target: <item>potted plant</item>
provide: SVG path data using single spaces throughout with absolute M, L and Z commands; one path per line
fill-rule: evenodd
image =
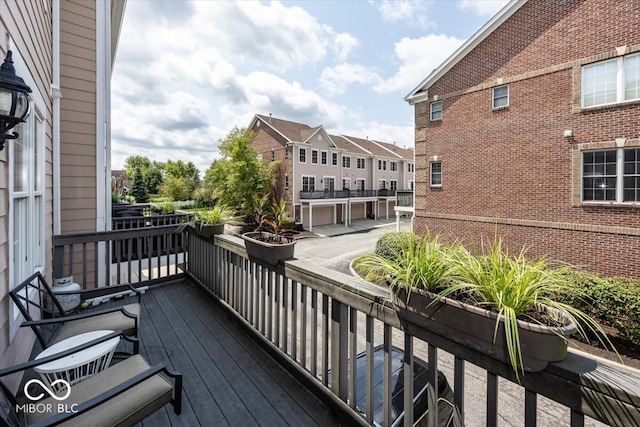
M 182 223 L 176 230 L 176 232 L 181 232 L 187 227 L 193 227 L 198 234 L 206 238 L 210 238 L 215 235 L 224 233 L 224 224 L 230 222 L 237 220 L 237 218 L 232 209 L 224 205 L 216 205 L 212 208 L 204 210 L 199 210 L 194 212 L 191 219 Z
M 532 261 L 526 260 L 526 250 L 522 250 L 517 257 L 512 257 L 503 249 L 501 239 L 496 238 L 492 244 L 483 247 L 482 254 L 475 256 L 459 245 L 447 247 L 427 238 L 421 241 L 413 240 L 393 261 L 378 255 L 365 256 L 354 265 L 362 271 L 366 271 L 365 280 L 385 280 L 393 292 L 398 315 L 403 324 L 416 328 L 424 328 L 511 365 L 518 379 L 521 372 L 543 370 L 549 362 L 563 360 L 567 353 L 567 337 L 576 332 L 585 337 L 587 329 L 594 333 L 603 344 L 613 348 L 601 327 L 592 319 L 581 311 L 558 301 L 557 295 L 575 292 L 569 280 L 569 268 L 550 268 L 545 258 Z
M 288 215 L 286 208 L 286 203 L 283 199 L 272 204 L 271 209 L 265 209 L 264 196 L 257 205 L 257 209 L 260 213 L 260 217 L 258 227 L 252 232 L 244 233 L 242 236 L 245 241 L 245 247 L 250 258 L 275 266 L 282 260 L 292 258 L 294 254 L 295 243 L 294 232 L 284 227 L 283 223 L 287 221 Z

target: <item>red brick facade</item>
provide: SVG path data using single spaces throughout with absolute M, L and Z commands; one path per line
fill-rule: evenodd
M 592 149 L 640 146 L 640 100 L 591 109 L 581 109 L 581 67 L 587 64 L 640 52 L 640 0 L 530 0 L 428 88 L 428 100 L 415 104 L 416 150 L 416 231 L 423 234 L 428 227 L 431 232 L 479 243 L 480 236 L 492 237 L 495 231 L 504 236 L 511 252 L 529 246 L 531 255 L 547 255 L 603 274 L 640 277 L 640 203 L 586 203 L 580 201 L 581 151 Z M 492 88 L 509 85 L 509 105 L 506 109 L 492 110 Z M 429 186 L 429 164 L 435 157 L 442 164 L 442 187 Z M 430 121 L 429 107 L 434 100 L 442 101 L 442 121 Z M 573 137 L 564 137 L 564 130 L 572 130 Z

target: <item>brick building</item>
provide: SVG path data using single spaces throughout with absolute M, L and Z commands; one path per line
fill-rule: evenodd
M 291 210 L 292 217 L 310 231 L 314 225 L 345 223 L 346 227 L 353 219 L 393 216 L 397 190 L 413 190 L 413 150 L 382 142 L 342 135 L 330 135 L 322 125 L 314 127 L 269 116 L 255 115 L 248 128 L 256 134 L 253 147 L 266 163 L 279 161 L 284 198 Z
M 492 239 L 496 229 L 513 253 L 528 245 L 531 255 L 545 255 L 604 274 L 640 277 L 640 25 L 640 0 L 515 0 L 507 5 L 404 99 L 415 107 L 416 149 L 416 232 L 423 233 L 428 229 L 447 238 L 459 238 L 478 243 L 482 235 Z

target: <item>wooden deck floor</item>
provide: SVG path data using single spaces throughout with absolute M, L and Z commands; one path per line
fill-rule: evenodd
M 162 363 L 184 374 L 183 410 L 180 416 L 175 416 L 171 404 L 147 418 L 141 425 L 148 426 L 250 426 L 254 425 L 275 426 L 332 426 L 342 424 L 324 404 L 299 383 L 242 331 L 205 293 L 186 280 L 179 283 L 153 287 L 143 297 L 140 331 L 141 346 L 139 351 L 153 364 Z

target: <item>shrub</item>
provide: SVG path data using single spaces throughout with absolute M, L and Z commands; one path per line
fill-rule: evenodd
M 578 308 L 591 316 L 601 324 L 616 330 L 615 335 L 621 339 L 630 342 L 640 347 L 640 282 L 622 278 L 602 278 L 594 274 L 590 274 L 585 272 L 573 271 L 570 278 L 574 287 L 574 292 L 557 297 L 563 302 Z
M 376 243 L 375 254 L 391 261 L 399 259 L 409 248 L 412 241 L 417 245 L 421 243 L 422 239 L 421 237 L 417 236 L 410 232 L 390 232 L 382 235 Z
M 194 203 L 194 207 L 200 209 L 205 208 L 209 208 L 215 206 L 216 200 L 213 194 L 213 189 L 205 187 L 200 187 L 194 191 L 193 197 Z

